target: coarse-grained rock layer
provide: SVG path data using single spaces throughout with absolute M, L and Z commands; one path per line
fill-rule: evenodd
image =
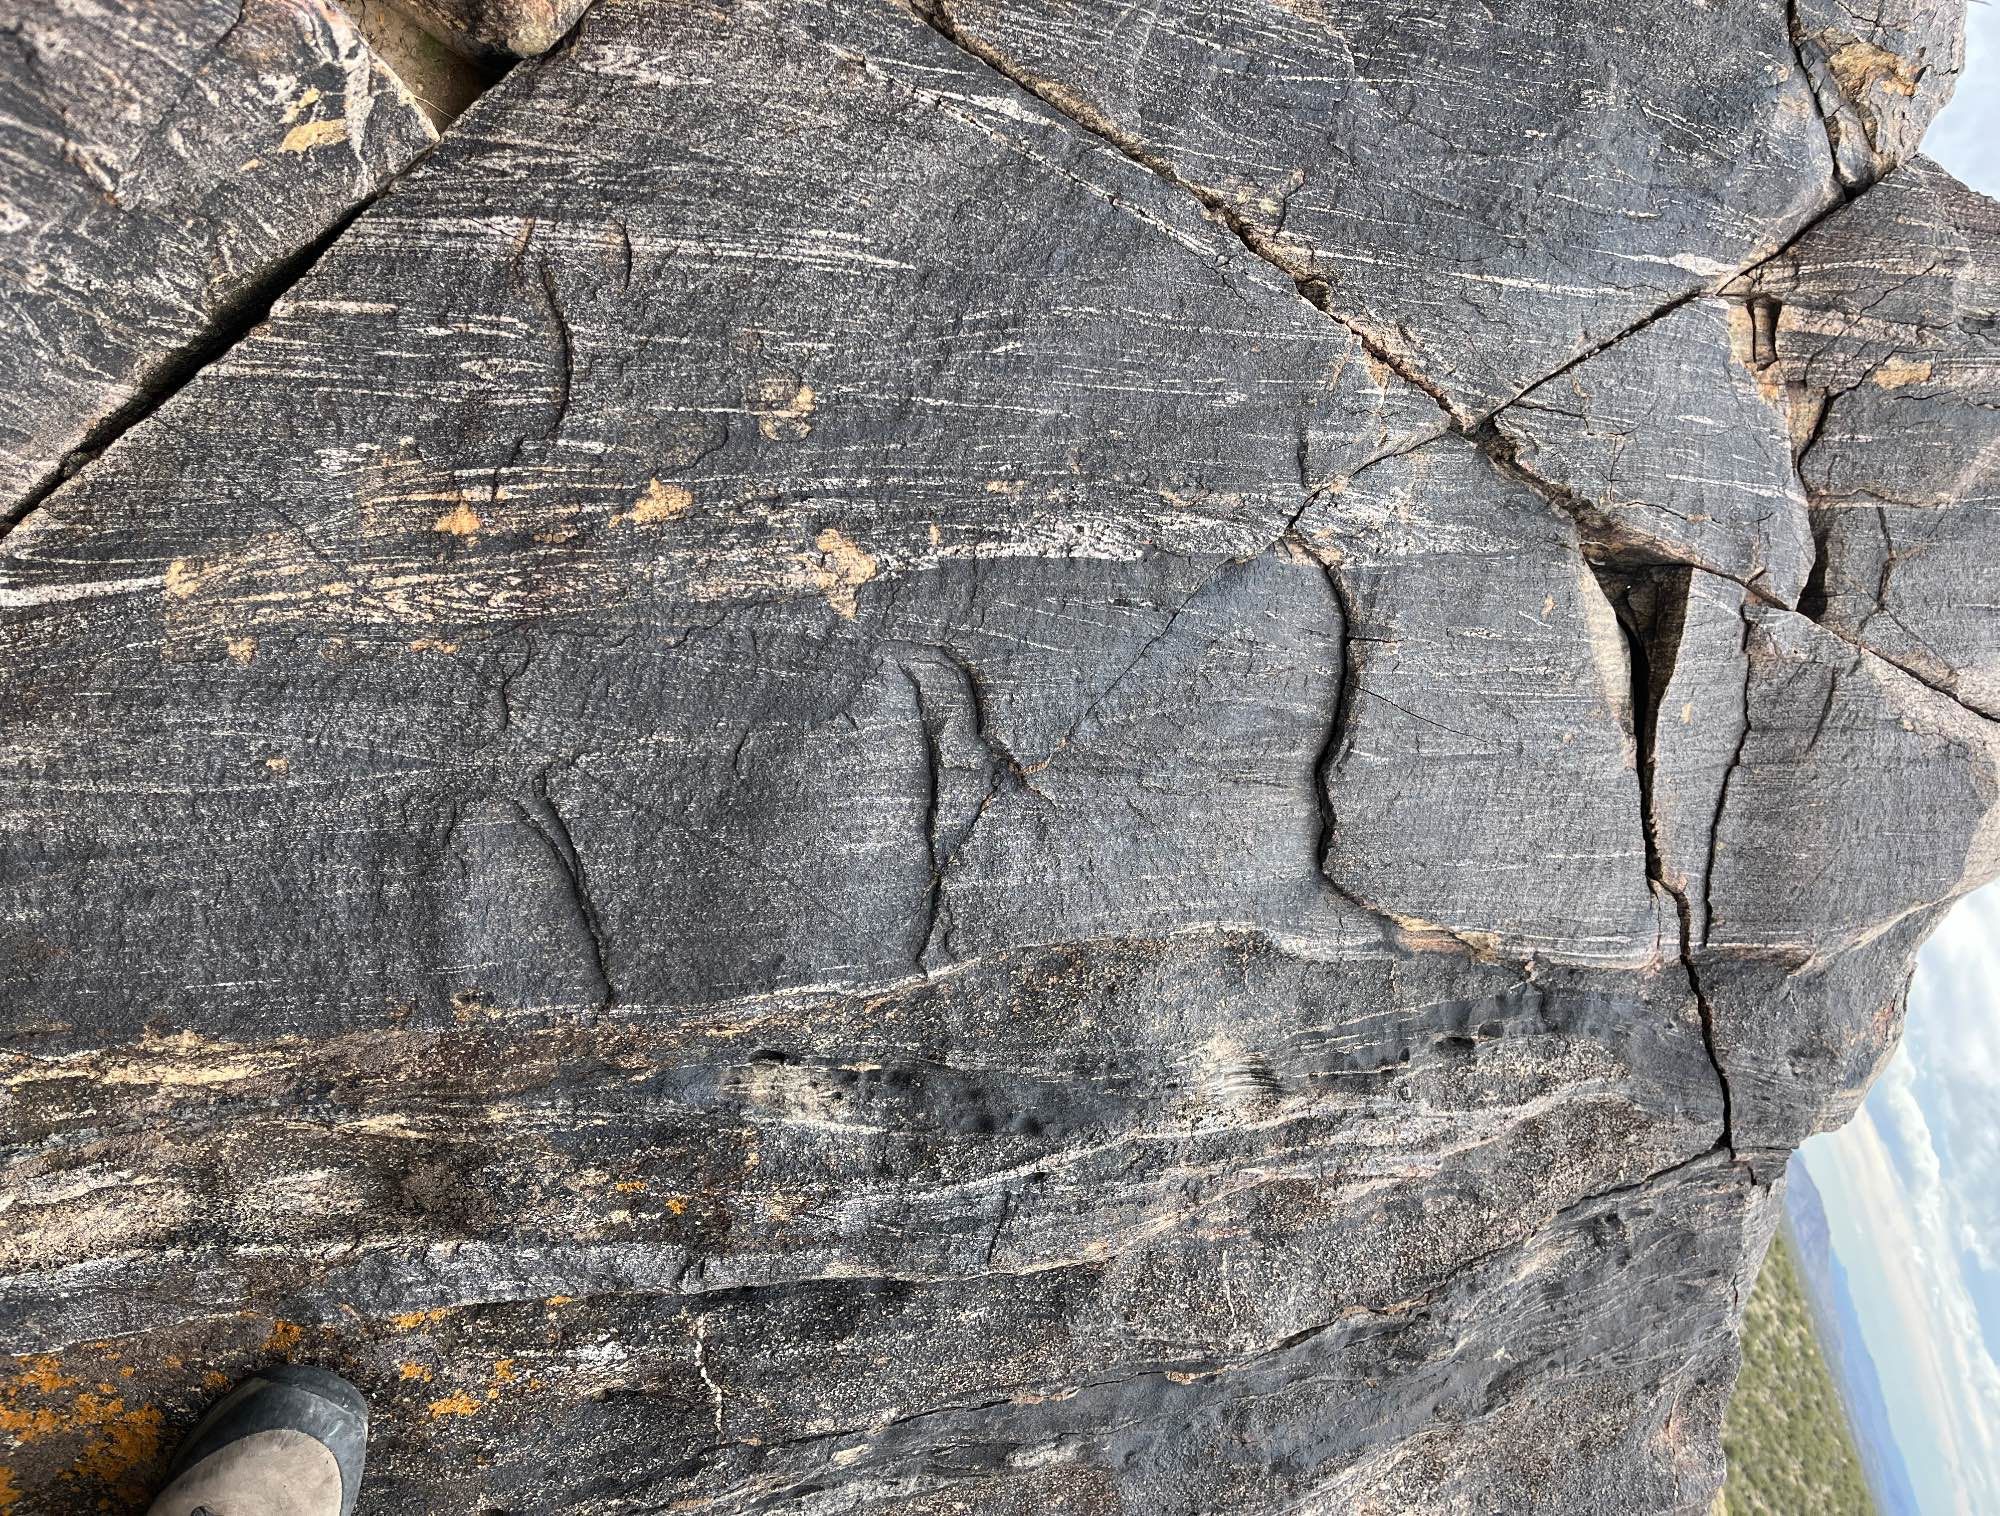
M 1915 153 L 1958 68 L 1959 16 L 1917 4 L 1869 23 L 1818 4 L 1538 5 L 800 0 L 393 6 L 466 53 L 531 53 L 441 135 L 331 0 L 256 0 L 219 28 L 202 0 L 0 11 L 0 255 L 12 380 L 0 407 L 0 982 L 6 996 L 0 1509 L 54 1512 L 141 1501 L 177 1431 L 226 1378 L 273 1354 L 338 1366 L 377 1408 L 364 1512 L 1706 1512 L 1717 1485 L 1739 1307 L 1769 1234 L 1786 1151 L 1850 1111 L 1896 1037 L 1912 952 L 1950 901 L 2000 871 L 2000 646 L 1991 611 L 2000 213 Z

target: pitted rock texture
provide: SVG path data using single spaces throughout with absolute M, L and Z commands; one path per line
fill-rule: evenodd
M 340 1367 L 376 1404 L 365 1512 L 1707 1512 L 1739 1311 L 1769 1235 L 1786 1151 L 1850 1110 L 1895 1039 L 1911 955 L 1950 900 L 2000 871 L 1989 554 L 1995 212 L 1913 152 L 1957 60 L 1956 19 L 1936 10 L 1870 23 L 1868 69 L 1804 6 L 1305 6 L 602 0 L 391 178 L 353 183 L 318 260 L 259 282 L 252 330 L 210 320 L 217 356 L 154 387 L 71 478 L 16 488 L 0 556 L 0 930 L 7 1225 L 0 1235 L 0 1491 L 35 1513 L 135 1503 L 215 1385 L 273 1355 Z M 56 384 L 33 397 L 43 427 L 102 423 Z M 4 162 L 60 163 L 55 140 L 6 124 Z M 150 254 L 101 249 L 104 279 L 158 276 Z M 124 55 L 70 18 L 80 49 L 114 75 Z M 19 360 L 67 376 L 59 342 Z

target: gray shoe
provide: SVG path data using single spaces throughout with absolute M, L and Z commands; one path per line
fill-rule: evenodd
M 368 1414 L 365 1400 L 351 1384 L 326 1370 L 284 1365 L 261 1370 L 245 1379 L 209 1412 L 178 1451 L 170 1483 L 149 1509 L 149 1516 L 352 1516 L 364 1460 Z

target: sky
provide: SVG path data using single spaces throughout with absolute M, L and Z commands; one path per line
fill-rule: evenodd
M 1924 1513 L 2000 1513 L 2000 1370 L 1993 1351 L 2000 1342 L 2000 972 L 2000 886 L 1989 886 L 1958 906 L 1923 951 L 1912 992 L 1904 1045 L 1847 1128 L 1807 1143 L 1802 1156 L 1826 1204 L 1834 1251 L 1843 1263 L 1868 1350 L 1880 1375 L 1891 1426 Z
M 2000 199 L 2000 146 L 1996 146 L 1996 132 L 2000 132 L 2000 5 L 1972 0 L 1968 8 L 1966 61 L 1954 97 L 1926 132 L 1923 151 L 1967 185 Z
M 1881 1378 L 1891 1426 L 1925 1516 L 1987 1516 L 2000 1511 L 2000 1177 L 2000 883 L 1962 901 L 1924 949 L 1913 985 L 1904 1044 L 1847 1128 L 1809 1141 L 1801 1155 L 1826 1204 L 1835 1252 L 1845 1266 L 1866 1345 Z M 1924 151 L 1967 185 L 2000 199 L 2000 6 L 1974 0 L 1969 10 L 1966 66 L 1951 103 L 1926 134 Z

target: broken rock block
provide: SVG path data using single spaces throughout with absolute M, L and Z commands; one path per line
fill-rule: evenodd
M 55 0 L 0 10 L 0 515 L 11 521 L 85 455 L 144 413 L 250 324 L 345 222 L 435 139 L 419 107 L 333 0 L 109 0 Z

